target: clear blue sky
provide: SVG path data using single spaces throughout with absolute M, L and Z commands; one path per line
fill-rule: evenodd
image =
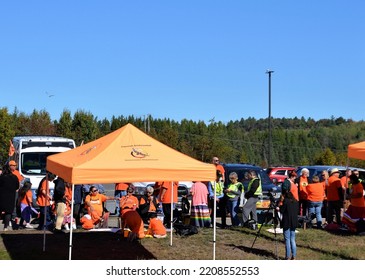
M 48 111 L 53 119 L 58 119 L 64 109 L 70 110 L 72 115 L 78 110 L 90 112 L 99 119 L 123 115 L 141 117 L 150 113 L 154 118 L 187 119 L 207 122 L 211 119 L 224 122 L 252 117 L 257 119 L 268 117 L 268 81 L 267 68 L 276 71 L 272 74 L 271 115 L 276 118 L 288 118 L 299 117 L 319 119 L 335 117 L 350 118 L 357 121 L 365 119 L 365 16 L 365 0 L 255 1 L 217 1 L 213 0 L 185 1 L 124 1 L 120 0 L 98 1 L 36 1 L 21 0 L 17 1 L 2 1 L 0 5 L 0 107 L 7 107 L 12 113 L 16 105 L 19 111 L 29 114 L 35 109 Z

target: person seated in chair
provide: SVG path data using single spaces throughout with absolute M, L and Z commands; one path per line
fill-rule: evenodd
M 103 194 L 100 194 L 98 189 L 96 186 L 92 185 L 90 188 L 90 193 L 86 196 L 85 201 L 85 209 L 86 207 L 88 213 L 91 217 L 92 221 L 94 225 L 100 225 L 100 227 L 104 228 L 108 227 L 108 224 L 109 212 L 104 211 L 104 202 L 108 200 L 112 200 L 116 199 L 112 196 L 107 196 Z
M 138 198 L 133 195 L 134 191 L 134 186 L 130 184 L 127 190 L 127 195 L 122 197 L 120 201 L 121 216 L 123 228 L 125 226 L 129 228 L 132 232 L 132 234 L 138 238 L 145 238 L 144 228 L 144 224 L 142 219 L 137 210 L 139 206 Z
M 159 201 L 156 196 L 153 195 L 154 191 L 154 188 L 150 186 L 149 185 L 146 189 L 146 195 L 142 196 L 140 199 L 139 207 L 138 211 L 141 216 L 141 217 L 146 224 L 148 224 L 150 219 L 149 218 L 149 214 L 152 213 L 156 213 L 157 215 L 157 211 L 161 209 Z

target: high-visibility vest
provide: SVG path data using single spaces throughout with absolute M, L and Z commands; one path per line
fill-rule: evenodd
M 255 195 L 260 196 L 258 195 L 262 195 L 262 189 L 261 180 L 258 178 L 254 178 L 249 182 L 248 187 L 248 191 L 250 191 L 252 184 L 254 181 L 255 180 L 259 180 L 259 185 L 254 194 Z
M 242 190 L 243 188 L 243 187 L 242 183 L 238 182 L 234 184 L 229 184 L 227 189 L 229 189 L 235 192 L 238 192 L 239 190 L 239 188 L 240 186 Z M 234 198 L 239 196 L 238 195 L 231 193 L 227 192 L 227 196 L 230 198 Z
M 224 186 L 223 182 L 219 181 L 220 182 L 212 181 L 211 182 L 211 187 L 213 191 L 214 194 L 214 187 L 216 187 L 216 196 L 219 196 L 223 194 L 223 190 Z

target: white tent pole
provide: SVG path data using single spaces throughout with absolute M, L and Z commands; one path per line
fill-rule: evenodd
M 217 215 L 216 214 L 217 210 L 216 203 L 216 179 L 213 183 L 214 189 L 214 197 L 213 210 L 214 208 L 213 217 L 213 250 L 213 259 L 214 261 L 216 257 L 215 253 L 216 255 L 216 219 Z
M 46 172 L 46 192 L 45 205 L 43 210 L 44 215 L 43 230 L 43 252 L 45 252 L 46 248 L 46 234 L 47 212 L 48 212 L 47 205 L 48 195 L 49 191 L 49 187 L 48 172 Z
M 73 259 L 72 258 L 72 247 L 73 231 L 73 220 L 74 204 L 74 184 L 72 184 L 72 191 L 71 208 L 71 215 L 70 230 L 69 247 L 69 260 Z
M 171 185 L 171 207 L 170 224 L 170 246 L 172 246 L 172 234 L 173 230 L 172 229 L 173 213 L 173 205 L 174 189 L 174 183 L 172 180 Z

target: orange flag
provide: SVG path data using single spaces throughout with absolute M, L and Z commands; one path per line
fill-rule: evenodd
M 12 157 L 14 155 L 15 151 L 15 149 L 11 140 L 9 140 L 10 144 L 9 149 L 9 155 L 8 153 L 9 157 Z

